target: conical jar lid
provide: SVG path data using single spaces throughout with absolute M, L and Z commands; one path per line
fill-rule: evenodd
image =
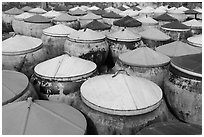
M 154 13 L 159 13 L 163 14 L 166 13 L 166 10 L 162 8 L 156 8 L 154 11 Z
M 44 34 L 52 36 L 66 36 L 74 32 L 75 32 L 77 31 L 67 26 L 62 24 L 57 24 L 59 25 L 55 25 L 51 27 L 44 29 L 43 32 Z
M 62 13 L 52 10 L 47 12 L 43 14 L 41 15 L 48 18 L 53 18 L 58 16 Z
M 125 75 L 127 74 L 116 74 L 114 75 L 109 74 L 105 75 L 97 76 L 89 79 L 82 84 L 81 89 L 81 97 L 83 102 L 90 107 L 98 111 L 110 114 L 117 115 L 137 115 L 146 113 L 151 111 L 157 108 L 159 105 L 163 95 L 162 96 L 162 91 L 157 85 L 150 81 L 143 78 L 136 77 Z
M 26 12 L 23 13 L 15 16 L 14 18 L 18 20 L 23 20 L 32 16 L 33 16 L 33 14 Z
M 183 24 L 178 21 L 173 21 L 175 22 L 168 23 L 161 26 L 162 29 L 176 31 L 186 31 L 190 30 L 190 27 L 187 26 Z
M 179 9 L 174 9 L 176 10 L 172 10 L 168 11 L 168 13 L 173 14 L 184 14 L 184 11 L 183 11 Z
M 191 37 L 187 38 L 188 43 L 194 46 L 201 47 L 202 47 L 202 34 L 198 35 L 195 35 Z
M 118 19 L 123 17 L 118 14 L 112 11 L 110 12 L 109 12 L 105 14 L 102 15 L 103 18 L 109 18 Z
M 91 6 L 93 7 L 88 8 L 88 10 L 96 10 L 100 9 L 100 8 L 96 6 Z
M 30 97 L 27 101 L 23 101 L 14 103 L 11 103 L 2 107 L 2 133 L 5 135 L 69 135 L 84 134 L 86 130 L 87 125 L 86 120 L 82 113 L 70 106 L 62 103 L 59 103 L 42 100 L 36 100 L 32 102 Z
M 62 14 L 58 16 L 53 19 L 55 21 L 68 22 L 75 21 L 78 19 L 76 17 L 68 15 L 67 13 L 62 13 Z
M 88 13 L 79 8 L 78 8 L 75 10 L 67 12 L 71 15 L 75 16 L 80 15 L 84 15 Z
M 89 13 L 81 17 L 80 16 L 80 20 L 91 20 L 98 19 L 102 19 L 102 17 L 94 14 L 94 13 L 89 12 Z
M 119 59 L 124 63 L 128 65 L 144 67 L 155 67 L 165 65 L 169 63 L 170 62 L 170 58 L 168 56 L 164 55 L 159 52 L 157 52 L 147 47 L 142 47 L 131 51 L 124 53 L 119 56 Z
M 51 22 L 50 19 L 47 18 L 43 16 L 39 15 L 36 15 L 32 16 L 23 20 L 26 22 L 33 23 L 47 23 Z
M 202 22 L 195 19 L 191 19 L 193 20 L 190 20 L 182 23 L 185 25 L 191 27 L 197 27 L 202 28 Z
M 27 88 L 29 83 L 29 81 L 27 77 L 27 76 L 22 73 L 16 71 L 6 70 L 2 70 L 2 103 L 3 105 L 11 102 L 14 100 L 15 100 L 23 94 Z
M 77 57 L 67 55 L 69 54 L 65 54 L 48 60 L 38 64 L 34 69 L 36 75 L 38 75 L 41 77 L 46 78 L 44 79 L 49 78 L 59 79 L 61 78 L 67 81 L 77 80 L 83 76 L 84 75 L 91 75 L 96 69 L 96 64 L 90 61 L 79 58 Z
M 103 16 L 101 15 L 106 14 L 106 11 L 101 9 L 97 9 L 99 10 L 91 10 L 91 12 L 97 15 Z
M 137 20 L 141 22 L 143 24 L 151 24 L 155 25 L 158 24 L 158 21 L 154 20 L 153 18 L 144 16 L 145 17 L 138 18 Z
M 25 12 L 29 11 L 29 10 L 33 9 L 33 8 L 29 6 L 25 6 L 20 9 L 23 10 Z
M 160 21 L 170 21 L 168 22 L 173 21 L 177 21 L 177 19 L 171 16 L 166 13 L 163 14 L 159 16 L 154 18 L 155 20 Z
M 131 32 L 132 31 L 130 31 L 126 29 L 121 29 L 118 31 L 114 32 L 107 35 L 107 38 L 112 40 L 119 41 L 128 41 L 126 42 L 139 41 L 141 38 L 141 36 Z
M 183 6 L 182 6 L 178 8 L 178 10 L 185 11 L 189 10 L 189 9 Z
M 41 8 L 34 8 L 30 10 L 27 12 L 33 13 L 42 14 L 48 12 Z
M 27 36 L 19 35 L 15 35 L 17 36 L 11 37 L 7 39 L 2 42 L 2 54 L 17 53 L 26 53 L 30 51 L 30 52 L 38 49 L 42 47 L 42 40 L 40 39 Z
M 157 51 L 166 55 L 170 57 L 174 57 L 186 55 L 192 54 L 196 54 L 201 53 L 201 50 L 188 44 L 184 43 L 180 41 L 177 41 L 173 42 L 157 47 L 156 50 Z
M 135 19 L 129 16 L 126 16 L 121 19 L 117 20 L 113 22 L 113 25 L 121 27 L 137 27 L 142 25 L 142 23 Z
M 69 38 L 78 41 L 76 40 L 81 41 L 79 40 L 86 41 L 94 41 L 101 40 L 105 39 L 105 35 L 104 35 L 100 33 L 87 28 L 87 29 L 76 31 L 75 33 L 71 33 L 68 37 Z
M 111 26 L 109 25 L 107 25 L 99 21 L 95 20 L 93 20 L 93 21 L 86 25 L 84 28 L 88 28 L 92 30 L 107 30 L 111 29 Z
M 186 10 L 185 13 L 186 14 L 198 14 L 199 12 L 195 10 L 191 9 L 190 10 Z
M 169 36 L 161 31 L 155 28 L 152 28 L 148 29 L 144 31 L 139 33 L 140 36 L 141 34 L 142 38 L 153 40 L 160 41 L 165 41 L 170 39 L 170 36 Z
M 4 12 L 5 14 L 14 15 L 18 15 L 22 13 L 23 13 L 23 11 L 15 7 L 13 8 L 8 10 Z

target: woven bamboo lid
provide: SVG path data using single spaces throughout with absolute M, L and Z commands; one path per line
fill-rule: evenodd
M 121 27 L 137 27 L 142 25 L 142 23 L 135 19 L 129 16 L 126 16 L 122 18 L 113 22 L 113 25 Z
M 73 16 L 84 15 L 86 15 L 88 13 L 79 8 L 78 8 L 74 10 L 69 10 L 69 12 L 68 13 Z
M 106 18 L 119 19 L 123 17 L 118 14 L 112 11 L 110 12 L 106 13 L 101 16 L 104 18 Z
M 166 13 L 163 14 L 159 16 L 154 18 L 155 20 L 160 21 L 169 21 L 169 22 L 173 21 L 177 21 L 177 19 L 171 16 Z
M 164 8 L 157 8 L 152 12 L 157 13 L 163 14 L 166 13 L 166 9 Z
M 38 65 L 35 66 L 34 70 L 36 75 L 38 75 L 41 77 L 51 79 L 49 78 L 69 80 L 70 79 L 77 79 L 81 78 L 85 75 L 90 75 L 94 73 L 92 72 L 95 72 L 97 66 L 96 65 L 96 64 L 90 61 L 79 58 L 77 57 L 67 55 L 69 54 L 65 54 L 48 60 L 38 64 Z
M 3 105 L 11 102 L 15 100 L 19 97 L 24 93 L 28 86 L 29 82 L 28 78 L 22 73 L 14 71 L 8 70 L 2 70 L 2 103 Z
M 87 12 L 89 13 L 79 18 L 81 20 L 91 20 L 98 19 L 102 19 L 102 17 L 93 13 L 89 12 Z
M 30 52 L 38 49 L 42 47 L 42 40 L 40 39 L 27 36 L 20 35 L 16 35 L 13 37 L 11 37 L 7 39 L 2 42 L 2 54 L 11 53 L 25 52 L 26 53 L 30 51 Z
M 30 97 L 27 101 L 23 101 L 14 103 L 11 103 L 2 107 L 2 133 L 5 135 L 72 135 L 85 134 L 86 129 L 87 125 L 85 117 L 79 111 L 68 105 L 61 103 L 52 102 L 43 100 L 37 100 L 33 101 Z
M 68 15 L 67 13 L 62 13 L 62 14 L 58 16 L 53 19 L 54 21 L 67 22 L 75 21 L 78 19 L 76 17 Z
M 88 28 L 92 30 L 110 30 L 111 28 L 111 26 L 103 23 L 99 21 L 98 22 L 95 18 L 93 21 L 87 24 L 84 28 Z
M 91 12 L 97 15 L 100 15 L 101 16 L 106 13 L 106 11 L 101 9 L 97 9 L 99 10 L 91 10 Z
M 32 16 L 23 20 L 26 22 L 33 23 L 50 23 L 51 21 L 51 20 L 43 16 L 39 15 L 35 15 L 33 16 Z
M 158 24 L 158 21 L 154 20 L 153 18 L 144 16 L 145 17 L 138 18 L 137 20 L 141 22 L 143 24 L 150 24 L 151 26 L 151 24 L 155 25 Z
M 187 10 L 186 9 L 185 14 L 198 14 L 199 12 L 195 10 L 191 9 Z
M 34 8 L 28 11 L 28 12 L 32 13 L 43 14 L 47 12 L 48 11 L 43 10 L 45 9 L 39 8 Z
M 175 22 L 168 23 L 161 26 L 161 28 L 165 30 L 176 31 L 189 31 L 190 29 L 191 28 L 183 24 L 178 21 L 173 21 Z
M 32 16 L 33 16 L 33 14 L 26 12 L 23 13 L 18 15 L 17 14 L 14 18 L 17 20 L 23 20 Z
M 202 28 L 202 22 L 195 19 L 191 19 L 193 20 L 190 20 L 182 23 L 185 25 L 191 27 L 195 27 Z
M 187 38 L 188 43 L 194 46 L 198 47 L 202 47 L 202 34 L 198 35 L 197 35 Z
M 110 114 L 117 115 L 137 115 L 147 113 L 154 110 L 155 109 L 160 105 L 160 102 L 162 98 L 162 91 L 157 85 L 150 81 L 143 78 L 135 77 L 124 74 L 114 74 L 116 75 L 106 74 L 108 75 L 103 75 L 94 77 L 89 79 L 82 84 L 81 89 L 81 97 L 84 103 L 90 107 L 98 111 Z
M 99 10 L 100 8 L 94 5 L 94 6 L 91 7 L 86 10 Z
M 189 9 L 183 6 L 182 6 L 177 9 L 183 11 L 184 11 L 184 12 L 188 10 L 189 10 Z
M 33 9 L 33 8 L 29 6 L 25 6 L 20 9 L 23 10 L 25 12 L 29 11 L 29 10 Z
M 170 62 L 170 58 L 167 56 L 155 51 L 150 48 L 146 47 L 143 47 L 124 53 L 119 56 L 119 59 L 124 63 L 128 65 L 143 67 L 150 67 L 161 66 L 169 63 Z
M 47 12 L 41 15 L 48 18 L 53 18 L 58 16 L 62 14 L 61 13 L 53 10 Z
M 4 12 L 5 14 L 14 15 L 18 15 L 22 13 L 23 13 L 23 11 L 15 7 L 13 8 L 8 10 Z

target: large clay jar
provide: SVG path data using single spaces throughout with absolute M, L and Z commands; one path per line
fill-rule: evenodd
M 80 91 L 80 95 L 76 102 L 75 107 L 83 113 L 87 118 L 87 133 L 92 134 L 114 135 L 115 134 L 122 135 L 120 134 L 129 135 L 136 134 L 139 130 L 145 127 L 151 123 L 155 123 L 161 121 L 166 121 L 174 119 L 171 114 L 170 114 L 164 101 L 162 98 L 162 91 L 157 85 L 150 81 L 142 78 L 135 77 L 129 76 L 125 74 L 119 74 L 120 72 L 115 73 L 117 74 L 109 74 L 97 76 L 89 79 L 82 84 Z
M 96 63 L 99 68 L 105 61 L 107 57 L 109 49 L 108 44 L 105 38 L 105 35 L 102 34 L 98 32 L 88 29 L 83 29 L 85 30 L 80 30 L 74 33 L 70 34 L 65 42 L 64 47 L 64 51 L 68 52 L 70 55 L 80 57 L 84 59 L 90 60 Z
M 182 23 L 185 25 L 190 27 L 191 29 L 191 35 L 193 36 L 194 35 L 198 35 L 202 33 L 202 22 L 195 19 L 192 19 L 192 20 L 184 22 Z
M 30 36 L 38 38 L 41 38 L 42 33 L 43 29 L 45 29 L 51 26 L 52 26 L 51 21 L 51 20 L 47 18 L 40 15 L 35 15 L 33 16 L 32 16 L 28 18 L 24 19 L 25 24 L 23 25 L 25 25 L 24 28 L 23 35 Z
M 56 101 L 61 102 L 60 98 L 66 95 L 70 96 L 69 95 L 73 94 L 78 91 L 82 83 L 87 79 L 92 76 L 93 76 L 96 71 L 96 64 L 90 61 L 85 60 L 77 57 L 71 56 L 67 55 L 69 54 L 65 54 L 60 56 L 59 56 L 46 61 L 39 64 L 35 67 L 33 77 L 32 75 L 31 81 L 39 95 L 39 97 L 46 98 L 47 98 L 52 101 Z
M 187 41 L 187 43 L 191 45 L 200 49 L 201 49 L 202 52 L 202 34 L 199 35 L 196 35 L 188 38 Z
M 200 125 L 202 125 L 202 54 L 191 54 L 193 55 L 188 55 L 172 58 L 171 63 L 169 70 L 169 75 L 165 78 L 164 87 L 164 93 L 168 103 L 171 109 L 174 113 L 176 117 L 185 122 Z
M 5 105 L 12 102 L 16 102 L 25 100 L 29 97 L 32 97 L 34 99 L 38 99 L 38 96 L 35 90 L 32 85 L 29 81 L 27 77 L 27 76 L 22 73 L 16 71 L 6 70 L 2 70 L 2 105 Z
M 44 48 L 46 48 L 48 56 L 49 59 L 63 54 L 64 52 L 64 45 L 65 41 L 67 38 L 67 36 L 71 33 L 75 33 L 73 32 L 77 31 L 69 27 L 62 24 L 58 24 L 60 25 L 55 25 L 53 26 L 43 30 L 43 33 L 41 37 L 42 43 L 43 41 Z
M 33 73 L 33 68 L 34 70 L 35 65 L 45 60 L 46 60 L 47 56 L 46 50 L 43 48 L 42 41 L 41 39 L 34 38 L 26 36 L 21 35 L 17 35 L 15 36 L 10 38 L 3 41 L 2 44 L 2 68 L 5 69 L 14 70 L 19 71 L 25 74 L 30 78 L 30 77 Z

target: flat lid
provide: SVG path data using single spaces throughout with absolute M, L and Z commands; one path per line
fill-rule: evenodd
M 196 46 L 202 47 L 202 34 L 198 35 L 195 35 L 191 37 L 187 38 L 187 41 Z
M 70 22 L 71 21 L 75 21 L 78 19 L 76 17 L 68 15 L 67 13 L 62 13 L 62 14 L 54 18 L 53 20 L 58 21 L 65 21 Z
M 43 14 L 41 15 L 45 17 L 51 18 L 61 15 L 61 13 L 53 10 L 47 12 Z
M 31 7 L 29 6 L 25 6 L 20 9 L 26 12 L 34 8 Z
M 100 8 L 94 5 L 95 6 L 93 6 L 87 9 L 90 10 L 96 10 L 100 9 Z
M 93 13 L 89 12 L 89 13 L 81 17 L 80 16 L 80 20 L 89 20 L 98 19 L 102 19 L 102 17 Z
M 176 41 L 174 42 L 173 42 L 160 46 L 156 48 L 156 51 L 160 52 L 168 56 L 173 57 L 181 56 L 190 54 L 194 54 L 201 53 L 202 50 L 201 50 L 186 43 L 184 43 L 180 41 Z
M 130 76 L 123 74 L 118 74 L 114 77 L 113 74 L 108 74 L 106 75 L 102 75 L 91 78 L 84 82 L 81 87 L 81 97 L 85 104 L 92 108 L 105 113 L 117 115 L 137 115 L 146 113 L 151 111 L 157 108 L 159 106 L 154 106 L 161 101 L 163 95 L 162 94 L 162 90 L 154 83 L 150 81 L 143 78 L 136 77 Z
M 142 25 L 142 23 L 135 19 L 129 16 L 126 16 L 121 19 L 117 20 L 113 22 L 113 25 L 123 27 L 137 27 Z
M 94 30 L 107 30 L 111 29 L 111 26 L 109 25 L 107 25 L 101 22 L 94 19 L 93 21 L 87 24 L 84 28 L 88 28 Z
M 155 20 L 160 21 L 177 21 L 177 19 L 171 16 L 166 13 L 163 14 L 159 16 L 154 18 Z
M 148 29 L 144 31 L 139 33 L 140 36 L 141 34 L 142 38 L 153 40 L 160 41 L 165 41 L 170 39 L 171 37 L 159 30 L 155 28 L 151 28 L 149 29 Z
M 87 28 L 88 29 L 80 30 L 76 31 L 75 33 L 71 33 L 68 37 L 75 40 L 80 40 L 89 41 L 100 40 L 105 39 L 105 35 L 104 35 L 100 33 Z
M 70 106 L 62 103 L 59 103 L 42 100 L 35 100 L 33 103 L 30 98 L 26 101 L 23 101 L 19 102 L 11 103 L 2 107 L 2 133 L 5 135 L 9 134 L 10 135 L 60 135 L 83 134 L 85 133 L 87 125 L 86 120 L 82 113 Z
M 29 83 L 29 81 L 27 77 L 27 76 L 22 73 L 14 71 L 6 70 L 2 70 L 2 102 L 8 101 L 9 100 L 19 95 L 20 94 L 22 94 L 27 87 Z
M 202 22 L 195 19 L 190 20 L 182 23 L 184 24 L 184 25 L 192 27 L 201 27 L 202 29 Z
M 186 31 L 190 30 L 190 27 L 187 26 L 183 24 L 178 21 L 173 21 L 175 22 L 168 23 L 161 26 L 162 29 L 170 30 L 181 31 Z
M 185 13 L 186 14 L 198 14 L 199 12 L 195 10 L 191 9 L 190 10 L 186 10 Z
M 40 14 L 41 14 L 48 12 L 44 10 L 45 9 L 39 8 L 34 8 L 28 11 L 28 12 Z
M 23 20 L 32 16 L 33 16 L 33 14 L 26 12 L 23 13 L 15 16 L 14 18 L 18 20 Z
M 136 19 L 139 21 L 144 24 L 158 24 L 158 21 L 157 21 L 150 17 L 143 16 L 143 17 Z
M 178 10 L 185 11 L 189 10 L 189 9 L 183 6 L 182 6 L 178 8 Z
M 37 73 L 37 74 L 45 77 L 60 78 L 70 78 L 72 77 L 84 75 L 93 72 L 96 68 L 96 64 L 90 61 L 79 58 L 78 57 L 70 56 L 66 54 L 59 56 L 48 60 L 38 64 L 34 69 L 35 73 Z
M 118 14 L 112 11 L 110 12 L 109 12 L 105 14 L 102 15 L 103 18 L 109 18 L 118 19 L 123 17 Z
M 18 15 L 22 13 L 23 13 L 23 11 L 15 7 L 13 8 L 8 10 L 4 12 L 5 14 L 14 15 Z
M 47 18 L 43 16 L 39 15 L 36 15 L 32 16 L 23 20 L 26 22 L 35 23 L 47 23 L 51 22 L 50 19 Z
M 188 74 L 200 77 L 202 77 L 202 53 L 198 54 L 195 54 L 187 55 L 176 57 L 171 59 L 171 64 L 178 69 L 183 72 Z
M 143 47 L 124 53 L 119 56 L 119 59 L 124 63 L 128 65 L 136 66 L 147 67 L 151 67 L 164 65 L 169 63 L 170 62 L 170 58 L 169 57 L 165 55 L 155 51 L 150 48 L 146 47 Z
M 101 15 L 102 17 L 102 15 L 107 13 L 105 12 L 107 11 L 100 9 L 96 10 L 91 10 L 91 12 L 97 15 Z
M 41 46 L 42 42 L 42 40 L 37 38 L 26 36 L 20 35 L 16 35 L 13 37 L 11 37 L 3 41 L 2 42 L 2 53 L 7 52 L 18 52 L 30 50 L 34 49 L 40 46 Z
M 69 14 L 74 15 L 84 15 L 88 13 L 79 8 L 76 9 L 72 11 L 71 9 L 69 12 Z
M 77 31 L 67 26 L 62 24 L 57 24 L 59 25 L 55 25 L 45 29 L 43 31 L 44 34 L 54 36 L 66 36 L 70 34 L 71 33 L 75 32 Z
M 137 133 L 137 135 L 201 135 L 202 133 L 202 126 L 186 123 L 180 122 L 171 122 L 167 121 L 169 122 L 160 122 L 152 124 L 151 125 L 144 128 Z
M 131 42 L 129 41 L 133 42 L 131 41 L 137 41 L 141 39 L 141 36 L 134 33 L 133 33 L 127 29 L 121 29 L 117 31 L 109 34 L 108 33 L 107 38 L 112 40 L 119 41 L 124 41 Z

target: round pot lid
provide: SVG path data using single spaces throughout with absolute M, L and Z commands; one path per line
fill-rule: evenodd
M 6 70 L 2 70 L 2 105 L 7 104 L 7 102 L 11 102 L 11 101 L 16 99 L 18 98 L 24 93 L 28 86 L 29 82 L 28 78 L 27 77 L 27 76 L 22 73 L 16 71 Z
M 178 10 L 185 11 L 189 10 L 189 9 L 183 6 L 182 6 L 178 8 Z
M 27 12 L 33 13 L 42 14 L 48 12 L 41 8 L 34 8 L 30 10 Z
M 118 31 L 114 32 L 107 35 L 107 38 L 113 40 L 117 41 L 132 42 L 141 40 L 141 36 L 131 32 L 132 31 L 130 31 L 126 29 L 121 29 Z
M 108 18 L 119 19 L 123 17 L 118 14 L 112 11 L 110 12 L 109 12 L 105 14 L 102 15 L 103 18 Z
M 25 6 L 20 9 L 23 10 L 25 12 L 29 11 L 29 10 L 33 9 L 33 8 L 29 6 Z
M 202 22 L 195 19 L 191 19 L 193 20 L 190 20 L 182 23 L 185 25 L 191 27 L 197 27 L 202 28 Z
M 191 9 L 190 10 L 186 10 L 185 13 L 186 14 L 196 14 L 200 13 L 195 10 Z
M 96 6 L 93 6 L 87 9 L 88 10 L 99 10 L 100 8 Z
M 67 26 L 62 24 L 57 24 L 59 25 L 55 25 L 51 27 L 44 29 L 43 32 L 44 34 L 52 36 L 66 36 L 74 32 L 75 32 L 77 31 Z
M 70 106 L 62 103 L 59 103 L 42 100 L 38 100 L 32 101 L 32 99 L 28 97 L 28 100 L 14 103 L 11 103 L 2 107 L 2 133 L 5 135 L 65 135 L 84 134 L 86 130 L 86 126 L 87 126 L 86 120 L 82 113 Z
M 202 128 L 201 126 L 187 123 L 179 122 L 161 122 L 152 124 L 151 125 L 144 128 L 137 133 L 137 135 L 201 135 L 202 133 Z
M 194 46 L 201 47 L 202 47 L 202 34 L 198 35 L 195 35 L 191 37 L 187 38 L 188 43 Z
M 113 25 L 121 27 L 137 27 L 142 25 L 142 23 L 135 19 L 129 16 L 126 16 L 121 19 L 117 20 L 113 22 Z
M 77 6 L 75 7 L 74 7 L 68 10 L 70 11 L 74 11 L 78 9 L 85 11 L 81 8 L 82 7 Z
M 91 10 L 91 12 L 97 15 L 101 15 L 102 17 L 102 15 L 107 13 L 105 12 L 107 11 L 100 9 L 96 10 Z
M 76 15 L 84 15 L 88 13 L 79 8 L 76 9 L 72 11 L 71 9 L 68 13 L 69 13 L 69 14 L 74 16 L 74 15 L 78 16 Z
M 176 57 L 171 59 L 171 65 L 180 71 L 190 75 L 195 76 L 202 78 L 202 53 L 198 54 L 195 54 L 187 55 Z
M 144 31 L 139 33 L 139 36 L 140 34 L 142 38 L 153 40 L 158 41 L 165 41 L 170 39 L 171 37 L 159 30 L 155 28 L 152 28 L 148 29 Z
M 159 16 L 154 18 L 155 20 L 160 21 L 169 21 L 169 22 L 173 21 L 177 21 L 177 19 L 171 16 L 166 13 L 163 14 Z
M 79 18 L 81 20 L 89 20 L 98 19 L 102 19 L 102 17 L 93 13 L 89 12 L 89 13 Z
M 107 30 L 111 29 L 111 26 L 109 25 L 107 25 L 101 22 L 96 20 L 95 18 L 94 20 L 85 26 L 84 28 L 88 28 L 92 30 Z
M 36 50 L 40 48 L 41 48 L 42 44 L 42 40 L 40 39 L 27 36 L 20 35 L 16 35 L 13 37 L 11 37 L 7 39 L 2 42 L 2 54 L 11 53 L 16 53 L 21 52 L 19 53 L 23 52 L 26 53 L 30 51 L 30 52 L 34 50 Z
M 23 20 L 32 16 L 33 16 L 33 14 L 26 12 L 23 13 L 15 16 L 14 18 L 18 20 Z
M 32 16 L 23 20 L 26 22 L 33 23 L 50 23 L 51 21 L 51 20 L 43 16 L 39 15 L 35 15 L 33 16 Z
M 128 65 L 140 67 L 156 67 L 165 65 L 169 63 L 170 62 L 170 58 L 169 57 L 165 55 L 155 51 L 150 48 L 146 47 L 142 47 L 131 51 L 124 53 L 119 56 L 119 59 L 124 63 Z
M 13 8 L 8 10 L 4 12 L 5 14 L 14 15 L 18 15 L 22 13 L 23 13 L 23 11 L 15 7 Z
M 75 33 L 71 33 L 68 37 L 69 38 L 78 41 L 76 40 L 81 41 L 79 40 L 86 41 L 92 41 L 101 40 L 105 39 L 105 35 L 104 35 L 100 33 L 87 28 L 87 29 L 76 31 Z
M 75 21 L 78 19 L 76 17 L 68 15 L 67 13 L 62 13 L 62 14 L 58 16 L 53 19 L 54 21 L 67 22 Z
M 145 17 L 138 18 L 137 20 L 143 24 L 151 24 L 155 25 L 158 24 L 158 21 L 154 20 L 153 18 L 144 16 Z
M 43 14 L 41 15 L 48 18 L 53 18 L 58 16 L 62 13 L 52 10 L 47 12 Z
M 160 104 L 163 94 L 162 96 L 162 91 L 157 85 L 150 81 L 143 78 L 135 77 L 124 74 L 120 74 L 118 71 L 119 74 L 111 74 L 96 76 L 92 78 L 89 79 L 83 83 L 80 90 L 81 90 L 81 97 L 83 102 L 90 107 L 98 111 L 110 114 L 117 115 L 138 115 L 150 112 L 157 108 Z
M 95 63 L 90 61 L 79 58 L 77 57 L 67 55 L 69 54 L 65 54 L 48 60 L 38 64 L 39 65 L 36 65 L 34 69 L 35 73 L 36 74 L 41 76 L 39 77 L 49 78 L 60 79 L 60 78 L 65 80 L 68 81 L 70 77 L 70 79 L 74 80 L 74 77 L 77 81 L 80 77 L 81 79 L 83 75 L 89 75 L 93 74 L 94 71 L 95 73 L 96 67 L 97 67 Z
M 174 42 L 173 42 L 157 47 L 156 50 L 157 51 L 166 55 L 170 57 L 174 57 L 186 55 L 193 54 L 197 54 L 202 52 L 203 51 L 199 49 L 188 44 L 184 43 L 180 41 L 176 41 Z
M 175 22 L 168 23 L 161 26 L 162 29 L 173 31 L 189 31 L 190 29 L 191 28 L 183 24 L 178 21 L 173 21 Z

